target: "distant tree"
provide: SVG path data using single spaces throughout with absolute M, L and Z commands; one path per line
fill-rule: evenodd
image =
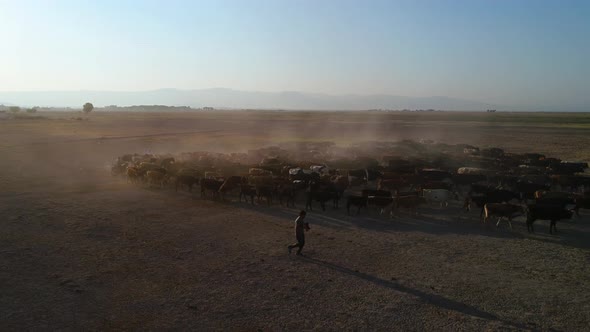
M 38 107 L 36 106 L 31 108 L 30 108 L 25 111 L 28 113 L 36 113 L 38 109 Z
M 20 107 L 16 106 L 11 106 L 10 108 L 9 106 L 9 111 L 13 113 L 17 113 L 20 112 Z
M 83 105 L 83 111 L 84 113 L 88 113 L 92 111 L 94 108 L 93 104 L 88 102 Z

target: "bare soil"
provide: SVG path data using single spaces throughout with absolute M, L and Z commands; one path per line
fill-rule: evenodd
M 186 151 L 238 151 L 290 141 L 331 141 L 343 145 L 365 140 L 433 139 L 441 142 L 501 147 L 514 152 L 533 151 L 567 159 L 589 160 L 590 132 L 587 115 L 532 114 L 303 112 L 248 112 L 226 111 L 193 113 L 129 113 L 113 114 L 41 113 L 31 119 L 0 119 L 0 324 L 3 330 L 75 330 L 154 329 L 243 330 L 536 330 L 584 331 L 590 327 L 590 212 L 569 221 L 558 222 L 558 235 L 548 235 L 548 222 L 537 222 L 536 234 L 528 234 L 522 218 L 515 220 L 511 231 L 506 223 L 483 225 L 477 212 L 464 213 L 456 201 L 447 208 L 431 206 L 420 209 L 418 216 L 400 212 L 391 220 L 375 212 L 349 217 L 343 208 L 308 213 L 310 225 L 304 257 L 287 254 L 286 245 L 294 241 L 293 222 L 299 209 L 240 203 L 203 200 L 198 194 L 133 185 L 110 175 L 109 167 L 114 157 L 130 152 L 175 153 Z

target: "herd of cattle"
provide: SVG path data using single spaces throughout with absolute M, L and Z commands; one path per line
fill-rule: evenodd
M 297 153 L 291 153 L 290 157 L 267 156 L 259 163 L 245 163 L 246 158 L 237 154 L 192 153 L 179 156 L 159 156 L 151 154 L 128 154 L 117 158 L 112 168 L 113 175 L 125 176 L 129 182 L 160 187 L 171 185 L 176 190 L 191 190 L 198 185 L 202 197 L 223 200 L 234 193 L 240 201 L 270 205 L 276 202 L 293 208 L 298 201 L 305 201 L 305 209 L 312 210 L 314 203 L 318 203 L 323 211 L 328 203 L 337 209 L 344 200 L 348 215 L 353 210 L 359 215 L 363 209 L 378 209 L 382 215 L 386 210 L 392 218 L 395 211 L 404 210 L 414 213 L 423 204 L 438 204 L 444 208 L 452 201 L 460 201 L 466 212 L 477 207 L 484 222 L 492 218 L 507 219 L 510 227 L 513 217 L 526 216 L 527 231 L 534 231 L 533 224 L 536 220 L 548 220 L 550 233 L 556 232 L 556 222 L 579 214 L 579 209 L 590 209 L 590 176 L 583 175 L 589 165 L 584 162 L 568 162 L 535 153 L 509 154 L 498 148 L 480 149 L 474 146 L 437 144 L 430 142 L 421 143 L 404 141 L 404 145 L 397 145 L 378 160 L 358 153 L 345 161 L 336 158 L 321 160 L 296 160 Z M 358 168 L 344 168 L 340 166 L 355 166 Z

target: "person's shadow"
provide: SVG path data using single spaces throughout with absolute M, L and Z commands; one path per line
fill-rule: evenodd
M 494 315 L 463 303 L 452 300 L 439 295 L 427 293 L 423 291 L 411 288 L 394 281 L 390 281 L 382 279 L 360 272 L 317 259 L 306 256 L 300 257 L 307 262 L 331 269 L 345 274 L 360 278 L 380 286 L 389 288 L 401 292 L 413 295 L 423 301 L 445 309 L 456 311 L 482 319 L 499 321 L 514 328 L 527 330 L 531 330 L 531 327 L 521 323 L 506 321 Z

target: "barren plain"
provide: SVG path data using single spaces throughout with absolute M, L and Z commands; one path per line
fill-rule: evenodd
M 293 221 L 299 209 L 241 203 L 204 200 L 198 194 L 129 184 L 124 179 L 111 176 L 109 168 L 115 157 L 127 153 L 176 153 L 192 151 L 236 152 L 285 142 L 328 141 L 344 146 L 364 141 L 431 140 L 448 143 L 465 143 L 483 147 L 501 147 L 510 152 L 538 152 L 563 159 L 590 161 L 590 114 L 557 113 L 341 112 L 221 111 L 174 113 L 111 113 L 96 111 L 88 115 L 61 112 L 15 117 L 4 115 L 0 120 L 0 323 L 3 330 L 118 330 L 122 329 L 265 330 L 537 330 L 582 331 L 590 327 L 590 213 L 583 210 L 580 217 L 558 223 L 559 234 L 548 234 L 548 222 L 539 221 L 536 234 L 528 234 L 522 218 L 513 222 L 514 229 L 481 224 L 478 212 L 465 213 L 458 201 L 447 208 L 432 206 L 420 209 L 419 216 L 402 215 L 392 220 L 375 214 L 348 217 L 344 208 L 312 212 L 307 216 L 312 228 L 308 235 L 304 258 L 287 255 L 286 245 L 293 242 Z

